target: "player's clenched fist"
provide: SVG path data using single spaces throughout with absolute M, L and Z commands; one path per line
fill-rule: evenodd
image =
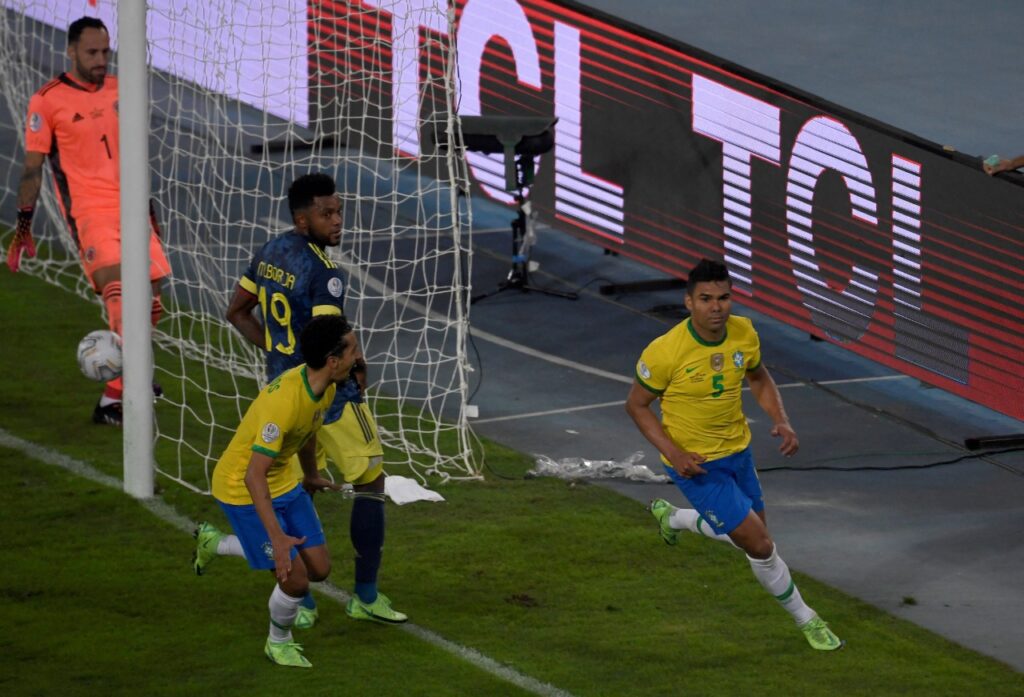
M 15 235 L 7 251 L 7 263 L 12 272 L 18 272 L 20 265 L 20 261 L 22 253 L 27 257 L 31 258 L 36 256 L 36 250 L 31 230 L 34 207 L 20 207 L 17 213 L 17 222 Z

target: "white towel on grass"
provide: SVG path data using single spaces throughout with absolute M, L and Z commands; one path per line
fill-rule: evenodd
M 407 477 L 388 475 L 385 480 L 385 493 L 394 503 L 401 505 L 417 501 L 444 501 L 443 497 L 435 491 L 429 490 L 422 486 L 416 481 Z

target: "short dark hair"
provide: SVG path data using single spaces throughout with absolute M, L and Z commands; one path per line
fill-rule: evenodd
M 296 212 L 310 207 L 313 203 L 315 198 L 323 196 L 333 196 L 336 192 L 335 180 L 327 174 L 319 173 L 310 173 L 297 178 L 290 186 L 288 192 L 288 203 L 291 214 L 294 218 Z
M 87 16 L 83 16 L 69 25 L 67 37 L 69 45 L 77 43 L 85 28 L 94 28 L 109 32 L 103 21 L 99 18 Z
M 340 356 L 348 346 L 345 337 L 353 331 L 351 326 L 342 315 L 318 315 L 311 320 L 301 332 L 300 341 L 302 355 L 305 362 L 311 369 L 319 369 L 323 367 L 330 356 Z
M 690 271 L 687 281 L 687 293 L 692 296 L 696 285 L 701 282 L 710 282 L 727 281 L 731 289 L 732 281 L 727 266 L 721 261 L 702 258 L 700 262 Z

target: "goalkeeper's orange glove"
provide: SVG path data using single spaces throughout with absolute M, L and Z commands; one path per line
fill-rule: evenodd
M 36 256 L 36 249 L 31 230 L 34 207 L 26 206 L 18 209 L 15 235 L 7 250 L 7 264 L 13 273 L 19 270 L 22 253 L 31 258 Z

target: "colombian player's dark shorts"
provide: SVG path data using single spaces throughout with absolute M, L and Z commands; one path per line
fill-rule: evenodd
M 666 472 L 698 512 L 710 525 L 715 533 L 729 534 L 744 521 L 750 509 L 758 513 L 764 509 L 763 493 L 754 466 L 750 446 L 741 451 L 717 460 L 704 462 L 701 466 L 708 472 L 689 479 L 682 477 L 673 469 L 666 466 Z
M 306 537 L 306 542 L 291 549 L 291 559 L 295 558 L 298 549 L 310 548 L 325 544 L 325 536 L 311 498 L 301 485 L 297 485 L 294 489 L 272 500 L 275 515 L 282 530 L 285 534 L 298 538 Z M 241 544 L 250 567 L 254 569 L 275 569 L 272 545 L 268 534 L 253 504 L 235 505 L 219 502 Z

